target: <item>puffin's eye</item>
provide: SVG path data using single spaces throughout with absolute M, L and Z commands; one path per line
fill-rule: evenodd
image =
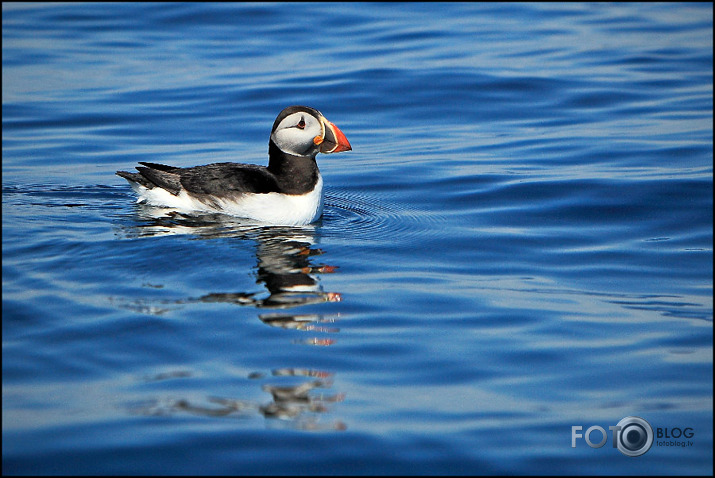
M 300 122 L 295 126 L 299 128 L 300 129 L 304 129 L 306 126 L 306 124 L 303 118 L 301 118 Z

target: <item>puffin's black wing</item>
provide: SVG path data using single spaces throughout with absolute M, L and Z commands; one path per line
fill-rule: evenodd
M 217 197 L 228 196 L 244 193 L 266 193 L 278 191 L 277 181 L 272 173 L 262 166 L 248 164 L 228 163 L 218 163 L 186 168 L 182 168 L 147 162 L 139 162 L 143 166 L 137 167 L 138 173 L 131 173 L 118 170 L 117 175 L 126 179 L 140 184 L 150 189 L 157 187 L 164 189 L 174 195 L 178 195 L 182 189 L 191 194 L 199 196 L 205 195 Z
M 117 171 L 116 174 L 121 177 L 126 179 L 131 182 L 137 183 L 150 189 L 156 186 L 141 175 L 142 174 L 123 171 Z
M 131 182 L 137 183 L 149 189 L 156 187 L 162 188 L 170 192 L 175 195 L 179 194 L 181 187 L 178 172 L 181 168 L 176 168 L 155 163 L 139 162 L 145 167 L 137 167 L 138 173 L 122 171 L 116 171 L 117 175 L 126 179 Z
M 277 180 L 265 167 L 251 164 L 223 163 L 215 163 L 207 165 L 188 168 L 183 168 L 179 171 L 181 186 L 190 193 L 210 195 L 218 197 L 246 193 L 266 193 L 278 191 Z
M 145 167 L 137 167 L 139 174 L 153 185 L 164 189 L 177 196 L 181 190 L 180 175 L 179 177 L 180 168 L 145 162 L 139 162 Z

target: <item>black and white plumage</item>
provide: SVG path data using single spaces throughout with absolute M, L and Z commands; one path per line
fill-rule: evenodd
M 219 163 L 183 168 L 140 161 L 137 173 L 117 171 L 117 175 L 127 179 L 139 197 L 137 202 L 173 208 L 181 212 L 218 212 L 275 225 L 304 225 L 315 221 L 322 215 L 323 199 L 323 181 L 316 162 L 318 152 L 331 153 L 352 150 L 351 146 L 344 134 L 317 110 L 306 106 L 291 106 L 283 110 L 274 122 L 269 141 L 269 163 L 267 167 L 240 163 Z

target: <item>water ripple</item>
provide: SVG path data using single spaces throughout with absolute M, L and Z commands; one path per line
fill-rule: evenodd
M 387 237 L 391 241 L 398 241 L 402 244 L 408 244 L 429 234 L 440 234 L 439 227 L 446 219 L 440 214 L 433 211 L 426 211 L 410 207 L 404 203 L 399 203 L 391 201 L 383 196 L 372 196 L 347 190 L 331 189 L 326 195 L 326 206 L 324 212 L 323 222 L 326 227 L 326 236 L 341 236 L 347 232 L 352 239 L 366 241 L 385 241 Z

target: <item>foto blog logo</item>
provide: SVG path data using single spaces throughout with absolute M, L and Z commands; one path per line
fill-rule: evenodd
M 619 421 L 617 425 L 608 427 L 612 435 L 612 445 L 625 455 L 631 457 L 636 457 L 645 454 L 652 446 L 654 437 L 653 430 L 649 423 L 640 417 L 628 416 Z M 601 448 L 608 440 L 608 436 L 606 431 L 602 426 L 595 425 L 590 427 L 583 433 L 578 433 L 584 428 L 581 426 L 572 426 L 572 448 L 576 448 L 576 440 L 582 437 L 591 448 Z M 594 431 L 598 431 L 600 435 L 600 441 L 595 442 L 591 439 L 598 434 Z

